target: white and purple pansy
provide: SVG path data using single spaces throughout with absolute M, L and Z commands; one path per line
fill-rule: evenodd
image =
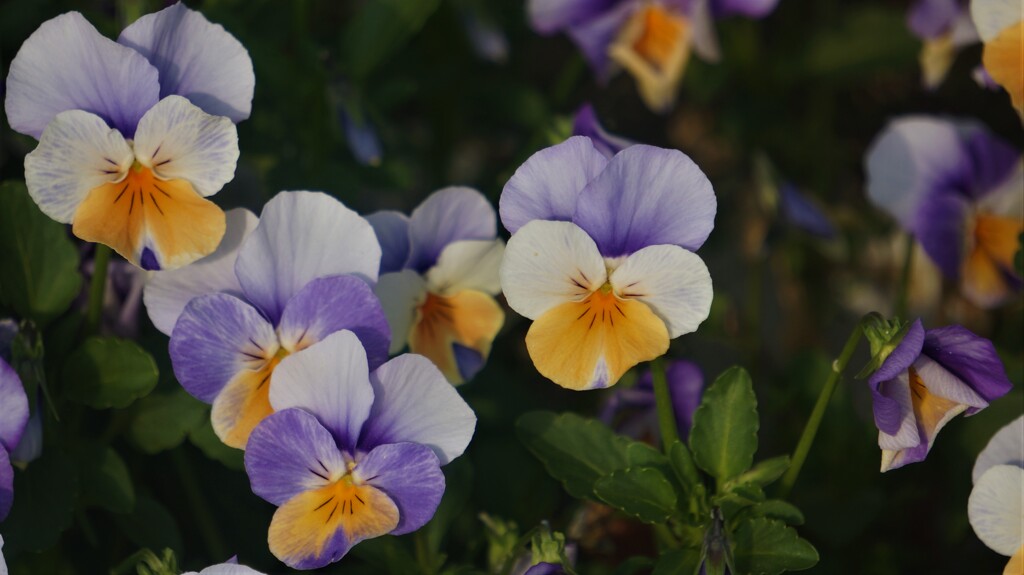
M 504 323 L 504 311 L 494 298 L 500 291 L 498 271 L 505 245 L 497 236 L 496 214 L 491 204 L 477 190 L 461 187 L 449 187 L 433 193 L 416 208 L 409 217 L 395 211 L 382 211 L 367 216 L 382 246 L 381 275 L 376 291 L 387 315 L 392 334 L 391 353 L 397 353 L 407 346 L 411 352 L 425 356 L 435 363 L 453 384 L 460 384 L 473 378 L 485 364 L 495 337 Z
M 968 518 L 973 529 L 980 540 L 993 551 L 1010 558 L 1002 575 L 1016 575 L 1024 572 L 1024 414 L 998 431 L 979 455 L 972 472 L 973 488 L 968 501 Z
M 509 305 L 520 314 L 534 321 L 527 335 L 526 346 L 539 372 L 561 386 L 576 390 L 610 387 L 633 365 L 664 355 L 671 339 L 694 331 L 708 316 L 713 295 L 711 276 L 701 258 L 694 253 L 705 241 L 713 228 L 717 204 L 710 182 L 692 161 L 679 151 L 634 144 L 608 159 L 587 138 L 578 136 L 534 154 L 514 174 L 503 190 L 499 205 L 502 223 L 512 233 L 500 271 L 502 287 Z
M 1014 270 L 1013 259 L 1019 247 L 1018 237 L 1024 230 L 1024 165 L 1020 152 L 976 123 L 923 116 L 910 116 L 893 120 L 872 144 L 866 159 L 869 198 L 877 205 L 895 217 L 906 230 L 915 236 L 929 256 L 948 278 L 959 278 L 963 295 L 978 306 L 993 307 L 1005 301 L 1021 288 L 1022 282 Z
M 399 535 L 417 530 L 431 519 L 445 490 L 445 478 L 440 468 L 462 454 L 472 438 L 477 417 L 433 363 L 421 356 L 404 353 L 373 370 L 358 336 L 343 330 L 280 362 L 269 398 L 274 412 L 253 431 L 244 457 L 253 492 L 277 506 L 267 538 L 271 552 L 288 566 L 299 569 L 316 569 L 338 560 L 360 541 L 388 534 Z
M 916 0 L 909 9 L 907 15 L 907 24 L 912 33 L 924 42 L 919 56 L 924 86 L 929 89 L 935 89 L 942 83 L 960 50 L 980 40 L 970 15 L 967 0 Z
M 262 573 L 244 565 L 240 565 L 234 560 L 228 562 L 207 567 L 198 572 L 192 571 L 183 573 L 182 575 L 263 575 Z
M 18 447 L 29 419 L 29 404 L 24 388 L 17 373 L 4 359 L 0 358 L 0 521 L 4 520 L 10 511 L 13 501 L 13 468 L 11 462 L 11 453 Z
M 69 12 L 43 23 L 22 46 L 12 62 L 6 84 L 5 110 L 12 129 L 40 140 L 38 146 L 25 158 L 25 179 L 30 194 L 43 212 L 58 222 L 70 223 L 76 237 L 108 245 L 132 263 L 147 269 L 174 269 L 213 252 L 225 231 L 224 212 L 207 199 L 233 178 L 239 153 L 235 123 L 249 116 L 254 85 L 253 65 L 245 48 L 221 27 L 179 3 L 153 14 L 144 16 L 124 30 L 116 42 L 101 35 L 79 12 Z
M 259 219 L 242 209 L 228 213 L 229 231 L 217 252 L 185 269 L 155 273 L 144 290 L 144 300 L 155 327 L 170 335 L 170 354 L 176 378 L 189 393 L 213 406 L 212 421 L 215 432 L 229 446 L 243 448 L 252 429 L 272 410 L 268 398 L 275 368 L 284 357 L 300 351 L 341 328 L 354 332 L 362 341 L 372 367 L 380 366 L 388 357 L 390 333 L 383 310 L 370 285 L 377 279 L 381 251 L 370 223 L 328 195 L 317 192 L 282 192 L 267 203 Z
M 903 338 L 868 381 L 873 397 L 874 420 L 879 430 L 879 445 L 882 450 L 881 472 L 924 460 L 933 445 L 938 432 L 956 415 L 970 416 L 987 407 L 989 403 L 1008 393 L 1012 386 L 992 343 L 957 325 L 926 330 L 918 319 L 912 324 Z

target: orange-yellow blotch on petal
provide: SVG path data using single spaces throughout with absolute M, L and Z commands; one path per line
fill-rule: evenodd
M 636 12 L 623 28 L 615 41 L 609 48 L 609 56 L 635 77 L 642 98 L 647 106 L 660 112 L 671 105 L 689 59 L 692 33 L 690 22 L 683 16 L 658 5 L 650 5 Z
M 559 385 L 574 390 L 583 390 L 613 386 L 624 373 L 638 363 L 656 358 L 667 352 L 670 342 L 666 325 L 647 305 L 639 301 L 619 298 L 606 286 L 581 301 L 561 304 L 541 315 L 532 325 L 526 337 L 527 348 L 539 372 Z
M 259 369 L 244 369 L 228 382 L 214 400 L 211 415 L 211 420 L 215 433 L 226 445 L 239 449 L 245 449 L 249 437 L 253 429 L 266 417 L 274 412 L 269 400 L 269 389 L 273 370 L 284 356 L 284 352 L 266 361 Z
M 1020 575 L 1024 574 L 1024 544 L 1023 544 L 1010 559 L 1003 571 L 1003 575 Z
M 917 423 L 925 433 L 930 446 L 934 437 L 949 420 L 966 410 L 967 405 L 942 397 L 930 392 L 915 369 L 912 366 L 909 370 L 909 384 L 911 395 L 912 406 Z
M 492 296 L 475 290 L 463 290 L 455 295 L 446 297 L 430 293 L 417 310 L 417 314 L 409 336 L 410 352 L 425 356 L 437 366 L 451 383 L 458 384 L 474 374 L 464 374 L 456 358 L 454 346 L 458 344 L 479 354 L 481 364 L 486 361 L 493 341 L 504 323 L 504 312 Z
M 993 80 L 1002 86 L 1009 93 L 1013 105 L 1020 115 L 1024 116 L 1024 53 L 1024 19 L 1004 29 L 994 38 L 985 44 L 983 55 L 983 65 Z
M 1024 230 L 1024 219 L 982 214 L 975 218 L 973 240 L 973 247 L 965 260 L 962 273 L 963 279 L 963 290 L 970 299 L 980 305 L 987 307 L 997 305 L 1011 294 L 1011 286 L 1007 276 L 1014 270 L 1013 262 L 1018 246 L 1018 237 Z
M 122 181 L 92 189 L 77 209 L 72 221 L 74 235 L 84 240 L 108 245 L 132 263 L 151 269 L 174 269 L 188 264 L 213 252 L 220 243 L 226 228 L 226 215 L 215 203 L 201 197 L 186 180 L 159 180 L 149 168 L 135 165 Z M 143 253 L 146 248 L 152 251 L 156 261 L 144 257 Z
M 349 475 L 321 488 L 304 492 L 290 499 L 275 512 L 269 529 L 268 542 L 271 553 L 291 566 L 322 557 L 326 552 L 338 552 L 338 547 L 328 545 L 341 529 L 346 542 L 340 548 L 342 553 L 359 541 L 387 534 L 398 526 L 399 512 L 395 503 L 385 494 L 373 486 L 355 484 Z M 329 557 L 328 561 L 336 560 L 340 557 Z

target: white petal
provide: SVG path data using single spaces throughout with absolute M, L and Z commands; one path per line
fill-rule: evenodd
M 1020 161 L 1007 178 L 993 190 L 985 195 L 979 202 L 979 211 L 991 213 L 1002 216 L 1019 218 L 1024 209 L 1024 193 L 1020 193 L 1024 188 L 1024 161 Z
M 720 44 L 714 26 L 714 20 L 711 13 L 710 0 L 697 0 L 692 6 L 693 13 L 690 19 L 693 49 L 706 62 L 716 63 L 721 60 L 721 53 Z
M 1024 543 L 1024 468 L 1010 465 L 997 465 L 985 472 L 976 483 L 968 499 L 968 517 L 971 525 L 980 540 L 991 549 L 1005 556 L 1012 556 Z
M 972 0 L 970 8 L 972 18 L 979 35 L 983 41 L 987 42 L 999 35 L 1006 28 L 1019 22 L 1024 16 L 1024 0 Z
M 392 334 L 390 353 L 394 354 L 400 352 L 406 345 L 417 311 L 418 306 L 422 304 L 427 292 L 426 283 L 422 277 L 413 270 L 404 270 L 382 275 L 374 289 L 375 293 L 380 300 Z
M 980 477 L 992 466 L 1008 464 L 1024 468 L 1024 414 L 999 430 L 991 439 L 979 455 L 972 471 L 972 481 L 977 483 Z
M 699 256 L 683 248 L 672 245 L 657 245 L 644 248 L 630 255 L 611 275 L 610 283 L 620 297 L 637 299 L 645 303 L 666 323 L 670 338 L 693 332 L 708 317 L 713 297 L 712 281 L 707 267 Z
M 243 207 L 226 211 L 226 232 L 216 251 L 192 264 L 174 270 L 153 272 L 146 283 L 142 298 L 148 314 L 155 327 L 164 334 L 170 335 L 178 318 L 189 300 L 199 295 L 211 293 L 226 293 L 243 298 L 242 290 L 234 271 L 238 251 L 243 241 L 256 226 L 259 219 L 251 212 Z
M 229 118 L 208 114 L 181 96 L 168 96 L 160 101 L 143 116 L 137 128 L 134 147 L 136 159 L 143 165 L 149 167 L 162 179 L 183 179 L 189 181 L 197 193 L 205 197 L 215 194 L 234 177 L 235 169 L 239 154 L 237 132 L 236 128 Z
M 534 319 L 558 304 L 580 300 L 603 285 L 607 279 L 607 270 L 593 239 L 572 222 L 532 220 L 520 228 L 509 240 L 500 269 L 501 286 L 510 307 L 523 316 Z
M 467 240 L 454 242 L 443 249 L 436 265 L 427 272 L 426 276 L 428 287 L 432 292 L 442 295 L 453 295 L 465 289 L 471 289 L 495 295 L 501 291 L 499 271 L 505 248 L 504 240 L 498 239 L 493 241 L 479 240 Z
M 29 193 L 45 214 L 62 223 L 70 223 L 79 204 L 83 201 L 90 190 L 105 184 L 118 181 L 126 174 L 133 161 L 132 150 L 121 134 L 107 125 L 99 116 L 79 110 L 61 112 L 47 125 L 36 148 L 25 157 L 25 178 Z
M 970 407 L 979 408 L 987 407 L 988 402 L 982 397 L 968 384 L 935 361 L 924 355 L 915 360 L 913 366 L 922 382 L 929 392 L 935 395 Z

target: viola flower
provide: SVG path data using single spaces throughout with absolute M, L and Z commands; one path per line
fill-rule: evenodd
M 184 573 L 181 575 L 264 575 L 261 573 L 251 568 L 237 563 L 237 561 L 229 561 L 229 562 L 211 566 L 204 569 L 198 572 L 193 571 Z
M 922 40 L 923 44 L 919 58 L 922 71 L 922 82 L 927 89 L 935 89 L 942 83 L 960 50 L 980 40 L 969 13 L 968 0 L 916 0 L 909 9 L 907 16 L 907 24 L 913 34 Z
M 392 335 L 391 354 L 397 353 L 408 345 L 410 351 L 424 356 L 434 362 L 451 383 L 460 384 L 473 378 L 485 364 L 495 337 L 504 323 L 504 312 L 494 298 L 500 291 L 498 271 L 504 249 L 504 241 L 497 239 L 496 218 L 492 205 L 476 190 L 460 187 L 449 187 L 433 193 L 416 208 L 409 217 L 394 211 L 378 212 L 367 217 L 373 227 L 382 246 L 381 275 L 376 291 L 386 312 Z
M 909 116 L 893 120 L 875 140 L 868 152 L 866 166 L 869 199 L 897 219 L 904 229 L 915 236 L 929 256 L 948 278 L 960 279 L 962 293 L 976 305 L 987 308 L 999 305 L 1021 288 L 1021 279 L 1014 270 L 1013 259 L 1019 247 L 1018 237 L 1024 229 L 1023 208 L 1024 164 L 1018 151 L 975 123 L 922 116 Z
M 502 223 L 512 233 L 501 267 L 501 285 L 511 308 L 534 321 L 526 337 L 526 346 L 539 372 L 564 388 L 580 390 L 610 387 L 632 366 L 665 354 L 671 339 L 694 331 L 709 314 L 713 293 L 710 272 L 695 251 L 703 244 L 713 228 L 717 201 L 710 183 L 693 161 L 680 152 L 643 145 L 630 146 L 609 160 L 596 149 L 589 138 L 577 136 L 532 155 L 515 173 L 502 192 L 499 205 Z
M 45 214 L 59 222 L 72 224 L 72 231 L 79 239 L 108 245 L 132 263 L 149 270 L 179 268 L 214 251 L 225 231 L 225 215 L 209 198 L 233 177 L 239 153 L 234 123 L 249 116 L 254 83 L 252 64 L 244 47 L 225 30 L 179 3 L 138 20 L 123 31 L 117 42 L 105 38 L 77 12 L 69 12 L 43 23 L 24 43 L 11 64 L 6 86 L 5 110 L 12 129 L 40 140 L 38 146 L 25 158 L 25 179 L 30 195 Z
M 29 407 L 24 388 L 16 371 L 4 360 L 0 358 L 0 522 L 7 517 L 13 502 L 13 470 L 10 453 L 17 448 L 29 418 Z
M 589 137 L 595 148 L 609 159 L 622 150 L 638 142 L 636 142 L 607 132 L 601 124 L 592 105 L 588 103 L 580 107 L 577 111 L 574 119 L 572 135 Z
M 960 326 L 949 326 L 925 331 L 918 319 L 911 326 L 901 341 L 868 380 L 872 392 L 874 419 L 879 431 L 879 445 L 882 450 L 881 472 L 924 460 L 941 429 L 954 417 L 962 413 L 968 417 L 987 407 L 990 402 L 1006 394 L 1012 386 L 992 343 Z
M 606 424 L 613 425 L 618 432 L 637 439 L 657 441 L 659 433 L 652 373 L 647 368 L 640 376 L 634 386 L 616 390 L 604 405 L 600 417 Z M 665 373 L 674 411 L 679 437 L 685 441 L 692 426 L 693 415 L 700 403 L 705 385 L 703 373 L 695 363 L 684 360 L 672 360 L 666 363 Z
M 777 0 L 529 0 L 528 9 L 533 29 L 545 36 L 565 31 L 578 46 L 599 79 L 606 82 L 619 66 L 636 78 L 641 98 L 649 108 L 656 111 L 666 111 L 673 103 L 692 49 L 704 60 L 713 62 L 721 58 L 712 20 L 732 15 L 760 18 L 774 10 Z
M 431 519 L 444 493 L 445 479 L 441 467 L 462 454 L 473 435 L 476 419 L 471 409 L 428 359 L 410 354 L 396 357 L 373 371 L 358 337 L 343 330 L 280 362 L 269 397 L 275 412 L 254 430 L 245 454 L 245 464 L 254 493 L 277 506 L 267 537 L 271 552 L 288 566 L 298 569 L 315 569 L 339 560 L 358 542 L 387 534 L 401 535 L 417 530 Z
M 838 234 L 836 229 L 822 209 L 794 185 L 787 181 L 778 186 L 779 202 L 779 213 L 785 222 L 814 236 L 824 239 L 834 239 Z
M 1024 40 L 1024 17 L 1019 0 L 972 0 L 970 9 L 973 20 L 984 46 L 982 62 L 986 71 L 994 81 L 1006 89 L 1017 112 L 1024 118 L 1024 57 L 1020 48 Z
M 252 429 L 271 412 L 268 391 L 273 388 L 275 368 L 284 357 L 300 351 L 336 331 L 346 329 L 355 332 L 365 345 L 372 368 L 387 360 L 390 335 L 384 313 L 370 286 L 377 278 L 381 252 L 371 226 L 362 218 L 328 195 L 315 192 L 282 192 L 266 204 L 259 219 L 243 209 L 229 212 L 227 237 L 215 253 L 185 269 L 155 273 L 144 290 L 144 301 L 153 324 L 170 337 L 169 350 L 175 375 L 187 392 L 212 406 L 212 425 L 219 438 L 230 447 L 244 448 Z
M 974 486 L 968 501 L 968 517 L 971 525 L 980 540 L 987 546 L 998 553 L 1011 557 L 1004 570 L 1003 575 L 1014 575 L 1024 572 L 1024 415 L 1000 429 L 978 457 L 972 475 Z

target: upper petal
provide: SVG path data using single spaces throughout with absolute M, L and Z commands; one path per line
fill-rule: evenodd
M 24 388 L 17 373 L 7 362 L 0 358 L 0 451 L 13 451 L 18 445 L 20 441 L 29 417 L 29 407 Z
M 112 129 L 98 116 L 80 109 L 59 113 L 43 130 L 38 146 L 25 157 L 25 180 L 30 195 L 44 213 L 58 222 L 71 223 L 75 213 L 90 191 L 102 185 L 120 180 L 131 166 L 133 161 L 132 149 L 116 129 Z
M 382 250 L 380 274 L 395 272 L 402 269 L 409 256 L 409 218 L 400 212 L 388 210 L 376 212 L 367 216 L 366 219 L 373 228 Z
M 484 196 L 474 189 L 463 187 L 448 187 L 433 193 L 411 213 L 409 224 L 410 251 L 406 266 L 422 273 L 434 265 L 444 248 L 455 241 L 466 240 L 493 240 L 496 235 L 496 217 L 494 209 Z
M 960 10 L 957 0 L 916 0 L 911 6 L 907 14 L 907 25 L 914 34 L 923 39 L 930 39 L 939 37 L 949 31 Z
M 381 490 L 395 503 L 399 511 L 399 523 L 390 534 L 399 535 L 412 532 L 423 526 L 434 516 L 445 490 L 445 476 L 441 470 L 438 458 L 430 448 L 422 444 L 405 442 L 378 446 L 358 461 L 355 473 L 369 484 Z
M 1024 539 L 1024 523 L 1021 519 L 1024 515 L 1024 468 L 1011 465 L 997 465 L 986 471 L 975 484 L 968 501 L 968 517 L 971 525 L 980 540 L 994 551 L 1006 556 L 1011 556 L 1020 548 Z
M 501 285 L 510 307 L 525 317 L 536 319 L 546 311 L 562 303 L 580 300 L 593 291 L 598 289 L 607 281 L 607 270 L 595 243 L 585 232 L 573 223 L 536 220 L 528 223 L 510 238 L 500 270 Z
M 5 105 L 8 121 L 13 129 L 38 139 L 46 127 L 59 113 L 70 110 L 83 110 L 97 115 L 127 137 L 131 137 L 139 120 L 158 100 L 160 87 L 157 70 L 141 55 L 104 37 L 78 12 L 69 12 L 44 22 L 24 43 L 12 62 L 6 84 L 7 95 Z
M 984 472 L 993 466 L 1006 464 L 1024 468 L 1024 414 L 1000 429 L 991 439 L 978 456 L 972 471 L 972 479 L 976 484 Z
M 514 233 L 531 220 L 571 221 L 577 205 L 577 200 L 584 187 L 604 169 L 608 162 L 589 137 L 575 135 L 564 142 L 537 152 L 519 167 L 505 186 L 499 200 L 499 208 L 503 225 L 510 233 Z
M 991 341 L 981 337 L 957 324 L 926 331 L 922 352 L 968 385 L 984 399 L 990 402 L 1008 393 L 1013 387 L 1006 374 L 1005 369 Z
M 453 295 L 463 290 L 475 290 L 494 295 L 501 291 L 499 272 L 504 253 L 505 243 L 501 238 L 494 240 L 464 240 L 451 243 L 442 251 L 436 265 L 428 270 L 426 274 L 427 285 L 431 292 L 441 295 Z
M 985 43 L 995 38 L 1004 30 L 1022 20 L 1022 8 L 1020 0 L 972 0 L 970 6 L 971 15 L 975 26 L 981 38 Z
M 964 253 L 964 241 L 967 223 L 967 217 L 971 209 L 970 201 L 960 193 L 944 190 L 935 190 L 922 199 L 914 216 L 912 230 L 924 250 L 947 278 L 955 278 L 960 274 Z
M 552 34 L 568 26 L 593 18 L 615 3 L 611 0 L 529 0 L 527 10 L 533 29 L 542 34 Z
M 335 199 L 322 192 L 280 192 L 265 205 L 258 225 L 240 248 L 235 270 L 245 295 L 273 322 L 277 323 L 288 300 L 313 279 L 334 275 L 351 274 L 370 282 L 376 282 L 380 265 L 381 250 L 373 230 L 367 221 Z
M 681 152 L 644 145 L 634 145 L 617 154 L 599 176 L 589 183 L 580 195 L 573 221 L 594 239 L 603 256 L 612 257 L 631 254 L 649 245 L 672 244 L 694 251 L 702 245 L 713 228 L 717 204 L 710 182 L 693 161 Z
M 207 567 L 196 575 L 263 575 L 262 573 L 244 565 L 240 565 L 236 563 L 224 563 Z M 187 573 L 184 575 L 193 575 Z
M 118 42 L 139 52 L 159 71 L 160 96 L 177 95 L 184 96 L 209 114 L 228 117 L 236 123 L 249 117 L 255 82 L 252 61 L 243 45 L 219 24 L 210 23 L 200 12 L 189 9 L 179 2 L 158 12 L 142 16 L 121 33 Z
M 778 4 L 779 0 L 712 0 L 713 14 L 717 17 L 721 17 L 731 15 L 741 15 L 753 18 L 761 18 L 772 12 Z
M 403 354 L 384 364 L 370 375 L 375 399 L 372 411 L 360 441 L 360 448 L 366 450 L 388 443 L 413 442 L 429 446 L 443 465 L 460 456 L 468 445 L 475 431 L 476 415 L 436 367 L 426 358 L 412 354 Z
M 370 383 L 366 354 L 357 336 L 349 331 L 339 331 L 303 350 L 283 359 L 273 374 L 270 390 L 270 403 L 275 411 L 298 407 L 314 415 L 332 434 L 339 447 L 352 452 L 356 446 L 374 400 L 374 390 Z
M 609 9 L 593 17 L 572 25 L 568 28 L 568 34 L 578 46 L 582 54 L 597 76 L 599 81 L 606 82 L 613 73 L 612 62 L 609 56 L 609 47 L 624 25 L 641 4 L 636 2 L 619 2 Z

